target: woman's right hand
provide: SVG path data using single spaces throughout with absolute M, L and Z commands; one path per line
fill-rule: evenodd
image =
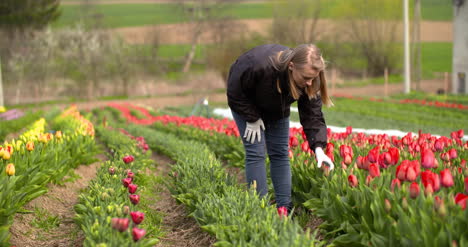
M 261 128 L 264 132 L 265 128 L 264 124 L 261 118 L 255 122 L 249 123 L 251 122 L 247 122 L 246 127 L 246 129 L 243 137 L 246 138 L 247 141 L 253 144 L 255 141 L 256 137 L 258 137 L 258 142 L 262 141 L 261 140 Z

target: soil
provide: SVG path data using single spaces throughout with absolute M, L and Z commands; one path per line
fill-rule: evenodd
M 163 231 L 167 233 L 156 246 L 159 247 L 188 247 L 209 246 L 213 246 L 216 240 L 215 238 L 202 230 L 194 219 L 188 216 L 188 212 L 183 204 L 177 203 L 166 186 L 160 185 L 157 191 L 161 191 L 159 195 L 160 199 L 154 206 L 154 209 L 164 214 L 163 225 Z M 166 177 L 169 179 L 168 175 L 170 171 L 170 166 L 175 162 L 165 156 L 153 152 L 153 158 L 158 166 L 155 175 L 161 175 Z
M 29 202 L 23 209 L 33 211 L 38 208 L 47 215 L 53 217 L 58 217 L 59 225 L 47 231 L 43 229 L 35 227 L 33 223 L 36 218 L 35 214 L 15 214 L 14 222 L 10 230 L 12 236 L 11 243 L 16 246 L 27 247 L 64 247 L 81 246 L 84 239 L 80 228 L 74 222 L 75 212 L 73 206 L 78 203 L 78 196 L 81 190 L 87 187 L 89 182 L 96 177 L 96 169 L 102 161 L 107 159 L 103 153 L 96 156 L 100 161 L 94 163 L 90 165 L 82 165 L 73 171 L 81 178 L 61 185 L 50 184 L 48 187 L 49 191 L 45 194 Z

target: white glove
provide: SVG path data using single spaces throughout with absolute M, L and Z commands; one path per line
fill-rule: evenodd
M 322 148 L 320 147 L 316 147 L 315 152 L 316 157 L 317 161 L 317 165 L 320 169 L 321 167 L 323 162 L 324 162 L 329 166 L 330 170 L 332 170 L 334 169 L 334 165 L 330 158 L 324 153 Z
M 264 132 L 265 128 L 264 124 L 261 118 L 255 122 L 251 123 L 247 122 L 246 127 L 246 129 L 243 137 L 249 142 L 254 143 L 257 136 L 260 143 L 261 139 L 261 128 Z

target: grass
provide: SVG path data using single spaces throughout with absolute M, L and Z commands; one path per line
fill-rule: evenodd
M 60 224 L 60 220 L 58 216 L 54 216 L 49 213 L 46 209 L 42 208 L 35 207 L 35 217 L 32 221 L 31 223 L 34 227 L 42 229 L 47 232 L 59 226 Z
M 102 18 L 102 22 L 106 27 L 111 28 L 173 23 L 180 23 L 186 21 L 182 14 L 175 4 L 161 3 L 163 4 L 117 4 L 93 5 L 94 10 L 91 12 Z M 271 18 L 273 14 L 273 4 L 268 2 L 264 3 L 246 3 L 238 4 L 219 13 L 238 19 L 254 19 Z M 422 2 L 422 16 L 424 20 L 445 21 L 451 21 L 453 16 L 452 5 L 451 1 L 430 0 L 426 0 Z M 76 23 L 85 12 L 83 6 L 77 5 L 61 5 L 62 15 L 57 22 L 52 25 L 55 27 L 65 27 Z M 335 5 L 339 0 L 328 0 L 323 6 L 321 13 L 321 18 L 331 18 L 333 15 L 333 9 Z

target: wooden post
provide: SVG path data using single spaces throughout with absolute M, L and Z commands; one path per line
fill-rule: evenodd
M 450 73 L 446 72 L 444 74 L 444 90 L 445 96 L 447 96 L 449 88 L 449 74 Z
M 337 77 L 336 73 L 336 69 L 334 67 L 331 72 L 332 72 L 331 80 L 332 86 L 332 94 L 330 95 L 334 95 L 336 93 L 335 88 Z
M 388 68 L 385 68 L 384 71 L 384 97 L 388 97 Z

